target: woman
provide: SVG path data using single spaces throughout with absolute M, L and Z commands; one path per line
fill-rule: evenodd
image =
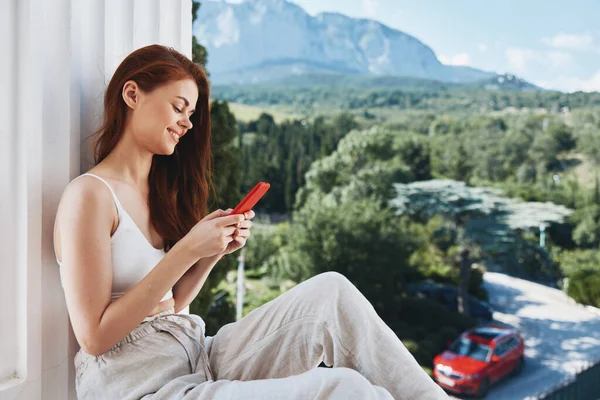
M 67 185 L 59 206 L 55 226 L 55 248 L 71 324 L 81 348 L 75 357 L 76 389 L 80 399 L 390 399 L 437 399 L 447 397 L 423 371 L 358 290 L 346 279 L 337 273 L 322 274 L 304 282 L 235 322 L 222 327 L 214 337 L 204 337 L 204 323 L 199 316 L 177 314 L 192 302 L 220 258 L 243 247 L 250 234 L 252 211 L 240 216 L 221 209 L 204 216 L 211 180 L 209 85 L 203 70 L 177 51 L 157 44 L 134 51 L 119 65 L 105 92 L 103 125 L 96 134 L 94 146 L 96 166 Z M 322 362 L 335 368 L 315 368 Z

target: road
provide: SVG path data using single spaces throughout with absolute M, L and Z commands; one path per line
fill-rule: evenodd
M 573 375 L 576 371 L 592 361 L 600 359 L 600 310 L 584 307 L 576 303 L 562 291 L 500 273 L 486 272 L 484 276 L 484 287 L 488 290 L 490 302 L 494 309 L 494 319 L 511 325 L 520 329 L 526 341 L 526 365 L 521 375 L 501 381 L 490 390 L 486 400 L 513 400 L 524 399 L 546 390 L 556 383 Z

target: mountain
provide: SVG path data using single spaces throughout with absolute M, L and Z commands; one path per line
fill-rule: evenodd
M 496 78 L 497 74 L 468 67 L 447 66 L 441 63 L 430 48 L 414 37 L 373 20 L 352 18 L 336 13 L 321 13 L 314 17 L 310 15 L 297 5 L 284 0 L 247 0 L 237 5 L 223 1 L 203 1 L 193 26 L 193 32 L 199 42 L 207 48 L 209 54 L 207 67 L 211 74 L 211 80 L 217 84 L 263 82 L 295 75 L 314 74 L 332 74 L 382 76 L 398 76 L 437 80 L 444 82 L 464 83 Z
M 517 91 L 547 91 L 511 74 L 504 74 L 481 80 L 469 85 L 477 88 L 490 90 Z
M 327 87 L 350 87 L 370 89 L 399 89 L 409 91 L 439 91 L 474 89 L 509 91 L 531 91 L 542 92 L 546 90 L 532 84 L 511 74 L 504 74 L 473 81 L 468 83 L 459 83 L 401 76 L 380 75 L 376 76 L 368 75 L 312 74 L 292 75 L 279 79 L 274 79 L 264 83 L 271 86 L 300 87 L 322 86 Z
M 318 86 L 336 88 L 334 87 L 347 88 L 353 87 L 360 89 L 400 89 L 409 91 L 430 90 L 436 91 L 441 90 L 448 90 L 454 88 L 464 88 L 464 84 L 401 76 L 380 75 L 378 76 L 369 75 L 345 74 L 319 74 L 311 73 L 309 74 L 288 76 L 280 79 L 274 79 L 261 86 L 270 86 L 299 87 L 301 88 Z

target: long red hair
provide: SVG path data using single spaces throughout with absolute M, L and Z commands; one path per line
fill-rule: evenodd
M 191 117 L 193 127 L 180 141 L 172 155 L 154 155 L 148 179 L 150 216 L 154 228 L 163 239 L 167 251 L 191 229 L 207 212 L 207 203 L 210 189 L 214 192 L 214 187 L 211 179 L 212 167 L 210 116 L 209 101 L 209 83 L 205 70 L 174 49 L 160 45 L 151 45 L 136 50 L 127 56 L 117 68 L 109 83 L 104 95 L 104 116 L 102 125 L 94 134 L 93 152 L 96 164 L 102 161 L 115 147 L 123 135 L 128 108 L 121 95 L 125 83 L 130 80 L 136 81 L 141 90 L 148 93 L 161 86 L 170 82 L 191 78 L 196 82 L 199 94 L 194 113 Z

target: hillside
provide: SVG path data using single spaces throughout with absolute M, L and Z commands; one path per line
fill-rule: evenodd
M 210 55 L 207 66 L 215 83 L 252 83 L 268 81 L 296 75 L 319 73 L 380 76 L 387 75 L 439 80 L 445 82 L 471 82 L 494 77 L 498 74 L 467 67 L 443 65 L 438 59 L 432 49 L 415 37 L 370 19 L 353 18 L 337 13 L 322 13 L 313 17 L 296 4 L 283 0 L 248 0 L 238 4 L 228 3 L 224 1 L 204 1 L 193 25 L 193 33 L 198 41 L 205 46 Z

